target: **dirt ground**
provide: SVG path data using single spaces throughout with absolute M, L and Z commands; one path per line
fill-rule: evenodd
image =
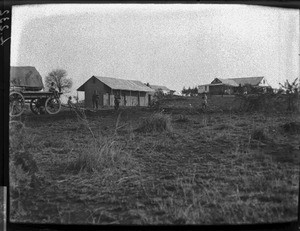
M 88 126 L 82 124 L 74 112 L 66 110 L 56 115 L 37 116 L 30 113 L 23 115 L 21 119 L 25 126 L 26 138 L 29 142 L 24 151 L 30 153 L 36 162 L 38 169 L 36 175 L 39 180 L 33 187 L 20 188 L 19 193 L 11 196 L 12 202 L 11 220 L 17 222 L 85 224 L 220 224 L 261 223 L 291 221 L 297 220 L 299 180 L 299 160 L 300 132 L 291 125 L 291 130 L 287 124 L 300 121 L 295 115 L 281 113 L 269 115 L 261 113 L 202 113 L 184 110 L 169 111 L 165 112 L 171 122 L 171 129 L 163 132 L 144 132 L 137 130 L 142 120 L 154 114 L 153 109 L 134 109 L 122 109 L 118 112 L 109 110 L 87 113 Z M 96 171 L 80 168 L 77 160 L 93 152 L 100 153 L 107 147 L 114 150 L 114 155 L 124 155 L 123 162 L 101 162 L 101 168 Z

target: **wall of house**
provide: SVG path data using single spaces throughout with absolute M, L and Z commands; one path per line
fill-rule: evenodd
M 214 95 L 233 94 L 234 94 L 236 90 L 235 87 L 227 85 L 210 85 L 209 92 L 210 93 Z
M 198 93 L 200 93 L 200 94 L 205 92 L 208 93 L 209 91 L 209 85 L 204 85 L 206 86 L 198 86 Z
M 216 95 L 223 94 L 224 90 L 224 86 L 222 85 L 211 85 L 210 87 L 210 91 L 208 91 L 212 94 Z
M 84 87 L 85 93 L 85 107 L 88 108 L 92 108 L 93 106 L 92 97 L 94 93 L 95 90 L 99 96 L 98 106 L 114 106 L 114 94 L 120 94 L 121 98 L 120 102 L 120 106 L 148 106 L 149 104 L 149 96 L 148 98 L 149 93 L 143 92 L 132 91 L 122 90 L 113 90 L 109 87 L 97 79 L 93 77 L 85 83 Z
M 120 106 L 148 106 L 149 104 L 149 102 L 148 97 L 149 99 L 148 93 L 144 92 L 129 91 L 121 90 L 113 90 L 111 95 L 108 93 L 104 95 L 104 100 L 103 105 L 106 106 L 114 106 L 114 94 L 120 94 L 121 98 L 120 102 Z
M 104 96 L 105 94 L 110 92 L 111 90 L 108 86 L 104 84 L 100 81 L 97 79 L 93 77 L 85 83 L 84 87 L 85 93 L 85 107 L 88 108 L 92 108 L 93 106 L 92 100 L 92 96 L 94 93 L 95 90 L 99 96 L 98 106 L 103 106 L 104 98 Z
M 266 79 L 264 77 L 258 85 L 258 86 L 262 87 L 266 87 L 270 86 Z

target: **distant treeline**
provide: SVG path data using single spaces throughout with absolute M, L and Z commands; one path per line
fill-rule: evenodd
M 186 89 L 184 86 L 182 92 L 181 90 L 182 95 L 189 96 L 197 96 L 198 94 L 198 88 L 196 87 L 192 88 L 190 87 Z

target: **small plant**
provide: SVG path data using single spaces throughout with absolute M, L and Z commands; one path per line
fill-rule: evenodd
M 34 188 L 38 185 L 40 180 L 37 174 L 39 170 L 36 161 L 31 153 L 27 149 L 34 146 L 34 138 L 28 132 L 22 122 L 14 121 L 10 121 L 9 132 L 9 168 L 10 188 L 11 210 L 12 217 L 17 218 L 15 217 L 26 215 L 21 197 L 21 194 L 26 195 L 28 194 L 30 189 Z
M 92 142 L 85 146 L 82 151 L 75 160 L 72 160 L 69 164 L 70 169 L 84 170 L 88 172 L 102 172 L 106 170 L 123 169 L 129 169 L 133 163 L 131 155 L 123 150 L 123 148 L 118 141 L 113 138 L 115 137 L 106 138 L 102 137 L 102 139 L 94 142 Z
M 300 122 L 287 122 L 289 123 L 284 123 L 286 124 L 282 125 L 282 129 L 283 128 L 285 132 L 295 134 L 300 134 Z
M 257 140 L 262 142 L 263 141 L 267 141 L 269 139 L 266 129 L 262 128 L 255 128 L 252 132 L 251 137 L 252 139 Z
M 179 118 L 175 121 L 178 122 L 188 122 L 189 120 L 187 116 L 185 115 L 179 115 Z
M 214 127 L 215 130 L 224 130 L 233 129 L 234 128 L 233 125 L 229 124 L 228 124 L 223 123 L 219 124 L 215 126 Z
M 141 122 L 140 126 L 134 131 L 141 132 L 157 132 L 170 131 L 174 130 L 172 128 L 171 119 L 169 115 L 166 115 L 162 113 L 156 113 L 146 118 Z
M 21 122 L 15 123 L 11 121 L 9 129 L 10 129 L 10 142 L 9 146 L 10 156 L 10 163 L 16 166 L 20 166 L 24 172 L 27 172 L 32 175 L 38 172 L 38 167 L 36 162 L 33 156 L 30 152 L 27 151 L 28 148 L 34 146 L 34 137 L 33 137 L 25 130 L 25 126 Z

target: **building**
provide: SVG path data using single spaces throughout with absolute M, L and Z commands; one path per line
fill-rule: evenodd
M 198 93 L 208 93 L 209 92 L 209 88 L 210 84 L 207 84 L 203 85 L 199 85 L 198 88 Z
M 270 87 L 270 85 L 269 85 L 264 77 L 246 77 L 244 78 L 231 78 L 227 79 L 215 78 L 210 84 L 202 85 L 198 86 L 198 93 L 203 93 L 205 92 L 213 94 L 232 94 L 236 93 L 241 90 L 245 92 L 249 91 L 249 86 L 256 88 L 261 88 L 265 90 L 265 89 Z
M 98 102 L 99 106 L 114 106 L 114 95 L 119 94 L 121 99 L 120 102 L 120 106 L 148 106 L 150 101 L 152 100 L 151 95 L 154 91 L 154 90 L 148 87 L 140 81 L 119 79 L 106 77 L 93 76 L 77 89 L 77 91 L 85 91 L 85 107 L 92 108 L 93 106 L 92 96 L 95 93 L 100 96 Z
M 170 89 L 164 86 L 156 85 L 150 85 L 148 86 L 154 90 L 156 91 L 154 92 L 162 91 L 164 95 L 165 94 L 171 94 L 172 92 L 174 93 L 175 91 L 170 90 Z
M 212 94 L 220 95 L 223 94 L 232 94 L 235 92 L 235 88 L 239 87 L 239 84 L 237 83 L 232 79 L 226 79 L 216 78 L 211 82 L 210 87 L 210 91 L 208 91 Z

